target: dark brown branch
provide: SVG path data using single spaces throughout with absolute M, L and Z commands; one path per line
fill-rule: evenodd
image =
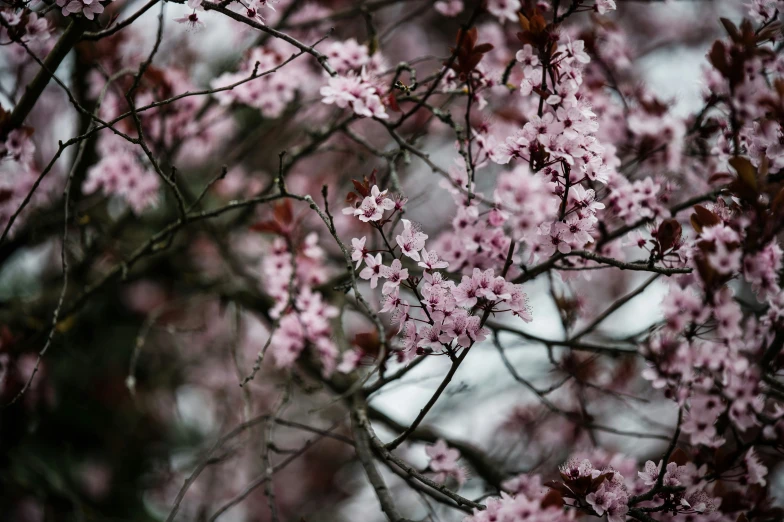
M 356 453 L 358 458 L 364 469 L 370 483 L 375 491 L 383 512 L 391 522 L 406 521 L 400 514 L 395 505 L 388 487 L 375 466 L 373 459 L 373 453 L 370 445 L 368 433 L 363 423 L 364 417 L 361 412 L 364 407 L 361 396 L 356 395 L 354 401 L 354 409 L 351 416 L 352 420 L 352 430 L 354 434 Z
M 26 87 L 23 95 L 14 108 L 7 122 L 4 131 L 12 130 L 21 126 L 35 105 L 51 79 L 53 74 L 85 31 L 88 21 L 81 17 L 75 17 L 68 26 L 63 34 L 43 62 L 44 66 Z M 6 25 L 5 20 L 2 25 Z

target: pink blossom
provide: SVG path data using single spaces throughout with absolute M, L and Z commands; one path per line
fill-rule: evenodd
M 607 490 L 606 484 L 603 483 L 596 492 L 591 493 L 586 496 L 586 501 L 600 517 L 614 504 L 616 497 L 614 494 Z
M 750 448 L 745 454 L 744 459 L 748 475 L 748 481 L 752 484 L 758 484 L 765 487 L 766 483 L 765 477 L 768 472 L 767 468 L 761 463 L 755 452 L 754 448 Z
M 644 471 L 638 472 L 638 476 L 643 480 L 643 484 L 649 486 L 653 486 L 657 482 L 661 469 L 662 462 L 660 461 L 658 465 L 653 462 L 649 460 L 645 464 Z
M 371 84 L 364 73 L 358 76 L 352 72 L 346 75 L 330 77 L 327 85 L 321 88 L 322 101 L 327 104 L 334 104 L 341 108 L 350 108 L 359 116 L 387 119 L 388 117 L 376 87 Z
M 516 21 L 516 12 L 521 8 L 519 0 L 487 0 L 487 10 L 492 14 L 502 20 Z
M 407 219 L 401 219 L 404 229 L 402 233 L 396 237 L 397 245 L 401 248 L 401 252 L 415 261 L 420 261 L 419 251 L 424 248 L 428 235 L 421 232 Z
M 352 260 L 357 262 L 356 267 L 357 270 L 361 266 L 362 262 L 369 252 L 365 247 L 366 239 L 367 239 L 364 235 L 361 239 L 353 238 L 352 241 Z
M 357 209 L 353 210 L 354 215 L 359 217 L 360 220 L 364 222 L 373 221 L 377 221 L 381 219 L 383 215 L 383 208 L 378 206 L 374 198 L 370 196 L 364 198 L 363 202 Z
M 616 10 L 616 4 L 614 0 L 596 0 L 595 8 L 598 13 L 602 15 L 610 11 Z
M 464 8 L 462 0 L 443 0 L 435 2 L 434 7 L 438 12 L 445 16 L 453 17 L 459 14 Z
M 418 264 L 419 266 L 432 271 L 437 269 L 448 268 L 449 264 L 445 261 L 439 259 L 438 253 L 434 250 L 428 252 L 424 247 L 421 251 L 422 262 L 421 260 Z
M 384 295 L 388 295 L 394 290 L 399 287 L 401 282 L 409 277 L 407 269 L 402 268 L 402 265 L 399 259 L 395 259 L 390 266 L 382 266 L 381 271 L 381 276 L 385 278 L 386 280 L 383 286 L 382 292 Z
M 381 253 L 374 256 L 369 254 L 365 257 L 366 267 L 362 269 L 359 275 L 362 279 L 370 280 L 370 288 L 376 288 L 378 282 L 378 278 L 382 276 L 382 271 L 387 267 L 383 266 Z
M 176 22 L 187 25 L 189 30 L 193 31 L 197 31 L 205 27 L 204 21 L 203 23 L 195 11 L 188 15 L 173 20 Z

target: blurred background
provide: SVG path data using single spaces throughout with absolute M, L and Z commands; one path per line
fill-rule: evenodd
M 242 270 L 221 255 L 224 220 L 215 227 L 196 227 L 178 236 L 165 255 L 151 257 L 92 295 L 78 315 L 64 314 L 30 389 L 13 405 L 0 410 L 0 519 L 16 522 L 71 521 L 191 521 L 252 522 L 269 520 L 260 453 L 261 424 L 239 431 L 210 453 L 215 441 L 258 413 L 275 409 L 284 386 L 280 373 L 267 363 L 246 388 L 239 387 L 270 335 L 265 322 L 259 319 L 253 286 L 264 285 L 263 260 L 274 245 L 243 226 L 224 235 Z M 347 414 L 333 394 L 303 374 L 296 378 L 296 399 L 287 403 L 281 417 L 307 425 L 275 425 L 275 494 L 285 521 L 382 521 L 375 498 L 345 441 Z M 276 175 L 280 151 L 293 149 L 319 129 L 309 123 L 324 115 L 318 92 L 323 73 L 309 56 L 291 73 L 276 74 L 266 87 L 298 90 L 281 108 L 228 107 L 230 124 L 208 128 L 215 136 L 171 154 L 194 188 L 204 186 L 227 164 L 229 174 L 215 185 L 205 201 L 223 203 L 259 192 Z M 537 470 L 544 461 L 558 463 L 578 435 L 558 420 L 541 417 L 537 399 L 511 377 L 494 347 L 479 345 L 427 419 L 446 435 L 475 443 L 520 471 Z M 671 104 L 670 114 L 682 118 L 702 107 L 705 52 L 722 33 L 718 17 L 741 18 L 747 9 L 738 1 L 618 1 L 618 11 L 607 17 L 629 50 L 627 76 Z M 0 248 L 0 399 L 6 404 L 18 394 L 34 368 L 61 288 L 60 253 L 61 205 L 43 202 Z M 80 193 L 76 195 L 75 258 L 72 285 L 73 298 L 172 218 L 165 204 L 139 217 L 113 198 Z M 199 14 L 207 27 L 196 33 L 174 20 L 191 12 L 186 6 L 166 2 L 159 68 L 171 67 L 181 74 L 177 91 L 208 87 L 224 73 L 237 71 L 259 34 L 212 12 Z M 372 23 L 381 36 L 380 52 L 388 66 L 417 56 L 420 79 L 436 71 L 466 13 L 451 19 L 436 13 L 430 0 L 412 0 L 372 10 Z M 265 12 L 266 22 L 313 42 L 335 29 L 321 46 L 351 38 L 362 44 L 368 41 L 368 23 L 361 15 L 320 22 L 330 14 L 352 9 L 359 2 L 282 0 Z M 116 39 L 78 45 L 57 72 L 79 96 L 89 99 L 95 63 L 110 55 L 137 65 L 153 46 L 159 11 L 155 6 Z M 349 140 L 336 140 L 322 153 L 299 161 L 286 177 L 291 190 L 314 193 L 327 182 L 334 207 L 338 209 L 351 179 L 368 175 L 378 162 Z M 618 429 L 668 434 L 676 414 L 674 405 L 642 384 L 596 400 L 595 419 Z M 455 209 L 434 175 L 418 161 L 410 161 L 400 173 L 410 215 L 433 238 L 451 221 Z M 399 383 L 372 396 L 371 405 L 406 425 L 426 402 L 450 364 L 445 358 L 430 358 Z M 52 86 L 30 117 L 39 157 L 46 158 L 87 123 L 70 110 L 63 92 Z M 605 324 L 607 338 L 624 338 L 656 324 L 664 286 L 656 281 Z M 542 278 L 526 285 L 535 321 L 506 323 L 544 338 L 562 338 L 564 308 L 556 307 L 548 280 Z M 525 377 L 541 387 L 558 380 L 544 345 L 501 335 L 509 358 Z M 605 292 L 607 303 L 640 285 L 647 276 L 616 272 L 573 284 L 572 306 L 580 308 L 582 291 Z M 635 461 L 661 452 L 664 441 L 597 433 L 598 444 L 609 457 L 620 453 Z M 450 165 L 456 153 L 448 132 L 433 132 L 420 143 L 436 164 Z M 21 78 L 12 75 L 21 58 L 7 46 L 0 49 L 0 84 L 7 93 L 36 71 L 28 66 Z M 589 374 L 619 378 L 641 369 L 640 361 L 613 361 L 610 371 L 597 361 L 571 361 Z M 461 518 L 410 495 L 400 497 L 400 508 L 447 521 Z M 514 41 L 515 23 L 479 22 L 480 39 Z M 323 243 L 325 261 L 311 268 L 317 279 L 326 280 L 340 274 L 339 252 Z M 107 6 L 105 16 L 127 17 L 145 3 L 120 0 Z M 370 325 L 349 310 L 343 327 L 346 339 Z M 100 153 L 92 144 L 75 178 L 82 181 Z M 178 493 L 206 454 L 208 463 L 181 499 Z M 428 462 L 420 446 L 403 450 L 412 463 L 423 467 Z M 473 499 L 487 493 L 469 477 L 463 494 Z M 64 170 L 53 175 L 49 194 L 61 194 Z M 52 26 L 63 27 L 67 22 L 56 9 L 47 16 Z M 384 141 L 377 128 L 361 127 L 370 142 Z M 784 480 L 779 470 L 772 470 L 773 489 L 780 495 Z M 249 223 L 269 215 L 265 210 L 234 218 Z M 351 226 L 335 211 L 347 242 Z M 494 179 L 487 175 L 478 182 L 489 194 Z M 588 15 L 569 20 L 578 32 Z M 393 492 L 403 483 L 390 475 Z M 69 149 L 62 165 L 74 160 Z M 508 55 L 488 58 L 506 63 Z M 9 96 L 0 99 L 9 110 Z

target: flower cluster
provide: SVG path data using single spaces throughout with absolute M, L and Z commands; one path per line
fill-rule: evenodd
M 441 271 L 450 268 L 450 262 L 443 260 L 437 248 L 426 249 L 427 235 L 409 220 L 402 218 L 402 231 L 395 236 L 395 245 L 373 252 L 366 247 L 367 237 L 352 239 L 352 258 L 358 270 L 365 263 L 358 277 L 369 281 L 371 288 L 376 288 L 380 279 L 384 280 L 382 294 L 385 299 L 381 312 L 391 312 L 400 332 L 404 332 L 401 358 L 408 360 L 415 354 L 444 350 L 448 353 L 460 348 L 470 348 L 474 343 L 484 340 L 488 332 L 476 310 L 485 310 L 487 314 L 510 312 L 526 321 L 532 319 L 526 296 L 521 285 L 511 283 L 492 269 L 482 270 L 475 267 L 470 275 L 464 275 L 457 285 Z M 366 180 L 367 187 L 355 181 L 355 185 L 365 197 L 361 199 L 354 194 L 353 200 L 359 205 L 344 208 L 342 213 L 357 217 L 360 221 L 372 223 L 384 235 L 383 226 L 391 221 L 392 216 L 384 218 L 384 210 L 393 210 L 392 215 L 403 210 L 402 199 L 396 203 L 374 184 L 371 188 Z M 416 277 L 402 263 L 407 257 L 413 269 L 413 262 L 422 272 L 422 277 Z M 401 290 L 410 290 L 419 304 L 413 305 L 401 294 Z M 389 265 L 383 263 L 385 254 L 393 258 Z
M 126 202 L 135 214 L 140 214 L 148 208 L 156 205 L 158 201 L 161 182 L 157 174 L 142 163 L 137 151 L 121 138 L 111 134 L 103 134 L 98 143 L 98 148 L 102 155 L 102 159 L 88 170 L 87 176 L 81 190 L 86 194 L 100 192 L 108 196 L 115 196 Z
M 37 47 L 48 40 L 51 36 L 51 28 L 47 19 L 35 12 L 15 11 L 7 11 L 3 10 L 0 14 L 10 28 L 10 32 L 4 28 L 0 28 L 0 32 L 4 33 L 11 33 L 7 36 L 13 35 L 12 38 L 23 42 L 29 46 Z
M 389 118 L 382 100 L 382 91 L 369 75 L 364 68 L 359 74 L 353 72 L 332 77 L 328 80 L 328 84 L 319 89 L 324 104 L 333 104 L 342 109 L 349 108 L 358 116 L 385 119 Z
M 86 18 L 90 20 L 94 19 L 96 15 L 103 13 L 104 9 L 104 5 L 98 0 L 57 0 L 57 5 L 62 8 L 61 11 L 63 16 L 68 16 L 72 14 L 81 14 Z
M 561 493 L 564 498 L 575 502 L 577 506 L 586 505 L 599 517 L 606 515 L 608 522 L 625 522 L 628 508 L 629 497 L 627 485 L 623 475 L 611 468 L 595 469 L 589 460 L 573 458 L 563 465 L 560 469 L 561 482 L 554 482 L 547 484 Z
M 261 267 L 265 290 L 275 302 L 269 313 L 278 323 L 278 327 L 272 331 L 269 346 L 277 368 L 290 368 L 307 347 L 311 347 L 321 363 L 323 374 L 330 375 L 337 366 L 338 349 L 334 342 L 331 321 L 338 313 L 337 309 L 324 300 L 323 295 L 313 288 L 325 282 L 328 276 L 323 264 L 325 254 L 318 244 L 318 236 L 314 233 L 308 234 L 300 243 L 296 244 L 295 221 L 290 203 L 282 203 L 277 206 L 272 220 L 260 222 L 252 227 L 257 231 L 275 234 L 269 254 L 263 257 Z
M 383 55 L 377 51 L 371 55 L 367 45 L 358 43 L 356 39 L 351 38 L 344 41 L 337 41 L 331 42 L 325 46 L 323 53 L 328 59 L 330 64 L 337 73 L 341 75 L 345 75 L 352 72 L 356 73 L 365 70 L 370 74 L 377 74 L 382 72 L 386 65 Z
M 178 30 L 154 31 L 153 3 L 129 7 L 114 23 L 114 5 L 94 0 L 58 0 L 35 13 L 22 1 L 0 8 L 4 74 L 0 91 L 0 224 L 0 287 L 5 325 L 0 330 L 0 404 L 23 399 L 0 415 L 1 436 L 21 468 L 42 459 L 26 450 L 59 429 L 69 404 L 86 399 L 84 411 L 122 412 L 125 402 L 156 426 L 127 438 L 144 462 L 172 463 L 163 470 L 139 467 L 138 476 L 156 478 L 152 503 L 156 517 L 180 520 L 219 519 L 227 509 L 240 522 L 268 513 L 272 519 L 309 519 L 328 503 L 340 520 L 368 519 L 365 493 L 374 489 L 385 516 L 408 520 L 425 516 L 409 501 L 415 491 L 461 509 L 443 513 L 445 522 L 476 508 L 466 522 L 565 522 L 592 518 L 609 522 L 765 522 L 784 519 L 774 500 L 784 433 L 784 251 L 784 40 L 779 19 L 784 0 L 746 0 L 747 20 L 714 22 L 706 10 L 629 7 L 616 18 L 614 0 L 535 1 L 509 0 L 362 3 L 257 0 L 223 3 L 186 0 L 175 21 L 205 31 L 203 39 Z M 117 442 L 97 432 L 95 449 L 72 444 L 84 476 L 64 504 L 57 486 L 73 472 L 54 461 L 45 481 L 21 482 L 0 463 L 11 492 L 42 499 L 40 517 L 0 491 L 6 518 L 27 521 L 84 504 L 99 510 L 128 500 L 92 460 Z M 646 85 L 647 69 L 676 43 L 691 46 L 718 31 L 723 35 L 707 49 L 696 95 L 667 99 L 669 89 Z M 384 486 L 373 474 L 373 456 L 424 442 L 427 461 L 409 466 L 402 451 L 393 458 L 405 481 Z M 77 365 L 52 347 L 73 340 L 82 342 L 96 386 L 73 386 Z M 132 326 L 140 331 L 126 343 L 132 368 L 101 367 L 103 348 Z M 361 461 L 372 486 L 345 503 L 346 490 L 329 486 Z M 261 460 L 240 447 L 264 423 Z M 160 433 L 185 433 L 193 448 L 161 444 Z M 52 82 L 37 60 L 60 64 Z M 86 33 L 77 39 L 59 37 L 67 24 Z M 118 467 L 125 483 L 149 483 Z M 476 429 L 460 429 L 469 417 L 480 416 Z M 537 325 L 526 294 L 534 292 Z M 36 353 L 47 354 L 35 376 Z M 374 172 L 358 181 L 346 172 Z
M 34 162 L 35 146 L 31 138 L 32 129 L 24 128 L 11 131 L 0 146 L 0 225 L 4 228 L 8 226 L 12 217 L 35 185 L 39 174 Z M 49 201 L 48 193 L 42 191 L 33 194 L 35 204 L 42 204 Z M 17 227 L 19 223 L 14 223 L 13 228 Z
M 436 443 L 429 445 L 425 448 L 425 452 L 430 459 L 428 467 L 428 471 L 433 472 L 435 481 L 443 483 L 452 477 L 460 486 L 466 481 L 466 470 L 457 463 L 460 458 L 460 453 L 457 449 L 449 448 L 447 444 L 443 439 L 439 439 Z
M 238 104 L 256 108 L 267 118 L 276 118 L 282 115 L 288 104 L 292 102 L 305 84 L 295 78 L 309 75 L 309 69 L 300 62 L 294 61 L 279 72 L 256 78 L 258 74 L 271 70 L 281 65 L 296 49 L 289 44 L 278 40 L 273 40 L 264 46 L 253 48 L 236 72 L 226 72 L 211 81 L 211 87 L 218 90 L 214 95 L 221 105 L 226 106 Z M 236 87 L 230 89 L 226 87 L 236 84 Z
M 563 503 L 558 495 L 548 491 L 539 475 L 526 475 L 518 476 L 503 483 L 503 487 L 506 492 L 502 492 L 500 497 L 489 499 L 487 503 L 487 509 L 483 511 L 476 510 L 472 516 L 466 518 L 463 522 L 570 522 L 575 520 L 574 514 L 566 511 L 562 507 Z

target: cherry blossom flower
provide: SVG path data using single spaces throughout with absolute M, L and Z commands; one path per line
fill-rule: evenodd
M 421 251 L 422 260 L 418 263 L 418 267 L 419 266 L 432 271 L 433 270 L 448 268 L 449 264 L 448 262 L 439 259 L 438 253 L 434 250 L 431 250 L 429 253 L 424 247 Z
M 362 279 L 370 280 L 370 288 L 376 288 L 378 282 L 378 278 L 382 276 L 382 272 L 385 267 L 382 262 L 382 258 L 381 254 L 376 254 L 375 256 L 368 254 L 365 258 L 366 266 L 359 274 Z
M 616 496 L 606 488 L 606 484 L 602 484 L 598 490 L 587 495 L 586 500 L 587 502 L 599 516 L 603 516 L 615 502 Z
M 436 11 L 445 16 L 452 17 L 457 16 L 464 8 L 462 0 L 443 0 L 435 2 L 434 7 Z
M 176 22 L 187 25 L 189 30 L 196 31 L 204 28 L 205 26 L 204 22 L 199 18 L 198 14 L 194 11 L 189 15 L 174 19 Z
M 104 11 L 104 7 L 99 0 L 57 0 L 56 4 L 62 8 L 61 12 L 63 16 L 68 16 L 71 14 L 77 14 L 81 13 L 84 17 L 90 20 L 94 19 L 95 15 L 102 13 Z
M 382 291 L 383 295 L 388 295 L 397 288 L 398 288 L 401 282 L 409 277 L 408 270 L 403 268 L 399 259 L 395 259 L 390 266 L 383 266 L 381 269 L 381 276 L 387 280 L 384 283 Z
M 616 10 L 616 5 L 615 0 L 596 0 L 595 8 L 598 14 L 603 15 L 610 11 Z
M 643 483 L 648 486 L 653 486 L 657 482 L 661 469 L 662 462 L 660 461 L 658 465 L 651 461 L 647 461 L 645 464 L 644 471 L 638 473 L 639 478 L 642 479 Z
M 366 240 L 366 236 L 362 236 L 364 237 L 358 239 L 356 238 L 352 238 L 352 260 L 357 262 L 355 269 L 359 269 L 364 259 L 369 253 L 365 246 Z
M 371 84 L 364 71 L 359 76 L 352 72 L 342 76 L 338 75 L 330 78 L 327 85 L 321 88 L 322 102 L 328 104 L 334 104 L 341 108 L 351 108 L 355 114 L 365 117 L 373 117 L 381 119 L 388 119 L 388 115 L 381 100 L 379 92 L 375 86 Z
M 353 214 L 359 217 L 360 220 L 364 222 L 380 220 L 383 216 L 383 208 L 377 205 L 375 198 L 369 196 L 364 199 L 362 203 L 358 208 L 353 210 Z
M 459 466 L 457 462 L 460 457 L 460 452 L 453 448 L 449 448 L 443 439 L 439 439 L 433 444 L 426 447 L 425 452 L 429 458 L 430 456 L 429 469 L 436 473 L 436 481 L 444 482 L 448 476 L 455 478 L 460 485 L 466 480 L 465 471 Z
M 404 229 L 400 235 L 396 236 L 396 243 L 401 248 L 401 252 L 415 261 L 420 261 L 419 251 L 424 248 L 428 235 L 421 232 L 407 219 L 401 219 Z
M 748 482 L 752 484 L 758 484 L 765 487 L 766 483 L 765 477 L 768 472 L 767 468 L 761 463 L 752 446 L 746 453 L 744 457 L 744 461 L 746 466 L 748 477 Z
M 487 11 L 502 20 L 516 21 L 516 12 L 521 8 L 519 0 L 487 0 Z

